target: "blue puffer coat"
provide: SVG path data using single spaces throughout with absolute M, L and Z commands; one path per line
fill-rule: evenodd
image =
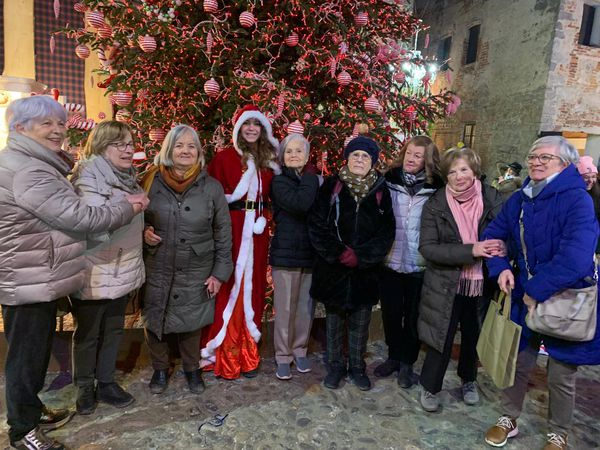
M 484 239 L 501 239 L 518 249 L 518 272 L 515 276 L 515 287 L 512 297 L 511 319 L 523 326 L 521 349 L 532 334 L 524 323 L 527 309 L 522 300 L 524 292 L 539 302 L 543 302 L 555 293 L 568 288 L 580 288 L 589 286 L 585 279 L 594 275 L 593 257 L 599 232 L 592 199 L 586 192 L 584 183 L 575 166 L 571 164 L 553 180 L 532 200 L 520 190 L 514 193 L 506 202 L 501 212 L 482 234 Z M 551 357 L 565 363 L 577 365 L 589 365 L 600 364 L 600 313 L 595 338 L 589 342 L 577 343 L 544 336 L 544 344 Z M 495 257 L 486 261 L 491 276 L 498 276 L 503 270 L 511 268 L 508 258 Z M 529 281 L 521 244 L 519 218 L 523 207 L 524 238 L 527 249 L 527 258 L 532 274 Z M 528 177 L 522 185 L 526 186 L 530 182 Z

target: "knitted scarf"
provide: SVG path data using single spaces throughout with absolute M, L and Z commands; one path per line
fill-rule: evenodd
M 140 187 L 137 182 L 137 174 L 135 169 L 133 166 L 128 169 L 123 170 L 118 168 L 104 155 L 101 156 L 104 160 L 112 169 L 116 177 L 123 186 L 131 193 L 136 193 L 141 192 Z
M 422 170 L 416 174 L 412 174 L 405 172 L 402 168 L 402 175 L 404 182 L 405 187 L 410 195 L 413 196 L 420 191 L 423 187 L 425 183 L 426 179 L 426 174 L 424 170 Z
M 372 168 L 364 177 L 351 173 L 347 165 L 342 167 L 339 173 L 340 179 L 344 182 L 351 192 L 354 198 L 357 203 L 367 195 L 371 188 L 378 178 L 377 172 Z
M 482 186 L 480 180 L 475 179 L 473 185 L 463 192 L 455 192 L 448 184 L 446 187 L 446 198 L 453 216 L 457 224 L 463 244 L 471 244 L 478 241 L 478 224 L 483 212 L 483 205 Z M 469 297 L 476 297 L 482 295 L 483 291 L 483 281 L 482 259 L 478 259 L 473 265 L 465 265 L 461 271 L 457 293 Z

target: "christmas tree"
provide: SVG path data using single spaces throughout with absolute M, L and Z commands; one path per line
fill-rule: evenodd
M 150 157 L 172 124 L 185 123 L 196 128 L 209 153 L 228 145 L 231 140 L 232 118 L 236 109 L 249 103 L 255 104 L 271 118 L 276 135 L 280 138 L 290 131 L 303 132 L 313 144 L 315 163 L 325 171 L 339 167 L 344 141 L 359 132 L 358 124 L 367 124 L 372 135 L 381 143 L 386 159 L 390 159 L 406 136 L 426 132 L 429 122 L 442 114 L 451 97 L 449 91 L 433 95 L 428 88 L 433 75 L 432 65 L 413 50 L 413 41 L 423 24 L 412 16 L 404 0 L 335 0 L 331 1 L 285 0 L 149 0 L 135 1 L 113 0 L 85 0 L 75 5 L 85 22 L 85 27 L 61 30 L 75 39 L 74 50 L 83 56 L 95 50 L 103 66 L 97 70 L 108 78 L 102 84 L 113 103 L 117 120 L 130 121 Z

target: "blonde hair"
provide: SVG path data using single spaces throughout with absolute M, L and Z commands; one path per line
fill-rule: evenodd
M 481 158 L 475 151 L 467 147 L 457 148 L 459 147 L 454 147 L 445 151 L 442 156 L 440 165 L 442 176 L 446 182 L 450 168 L 455 161 L 459 159 L 464 159 L 474 173 L 477 178 L 480 178 L 482 173 L 481 166 Z
M 440 166 L 440 154 L 438 149 L 434 142 L 427 136 L 416 136 L 405 142 L 396 159 L 391 163 L 391 168 L 401 167 L 408 147 L 411 144 L 417 147 L 421 147 L 425 148 L 424 154 L 426 179 L 427 183 L 432 184 L 434 183 L 436 177 L 441 177 Z
M 133 134 L 131 128 L 125 123 L 117 121 L 104 121 L 97 124 L 92 130 L 89 136 L 82 152 L 81 157 L 85 159 L 89 159 L 95 155 L 103 155 L 109 144 L 116 142 L 125 138 L 128 132 L 133 140 Z

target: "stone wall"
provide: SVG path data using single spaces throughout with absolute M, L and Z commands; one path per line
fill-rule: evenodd
M 464 123 L 475 122 L 475 139 L 473 147 L 481 153 L 484 169 L 491 176 L 496 176 L 496 162 L 522 161 L 530 145 L 538 135 L 548 75 L 555 26 L 559 9 L 560 0 L 416 0 L 415 12 L 430 28 L 430 47 L 424 53 L 435 57 L 440 39 L 452 35 L 452 45 L 450 55 L 450 71 L 438 73 L 434 89 L 447 88 L 457 93 L 463 102 L 456 115 L 437 122 L 434 127 L 433 136 L 440 148 L 445 149 L 463 139 Z M 469 27 L 479 24 L 480 28 L 477 61 L 468 65 L 463 64 Z
M 600 7 L 600 0 L 561 0 L 561 7 L 555 27 L 553 46 L 541 125 L 542 131 L 576 131 L 600 136 L 600 48 L 582 45 L 578 43 L 584 3 L 593 6 Z

